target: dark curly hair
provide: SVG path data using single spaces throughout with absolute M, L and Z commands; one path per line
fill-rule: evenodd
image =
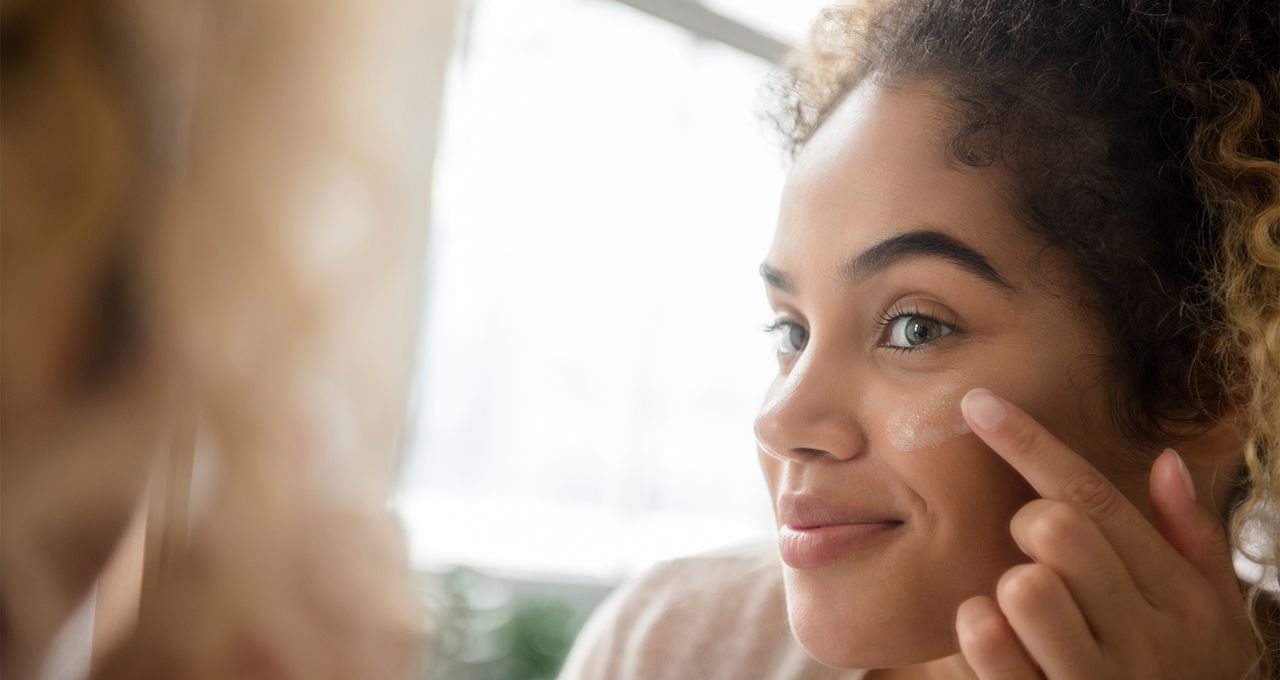
M 1232 531 L 1238 549 L 1246 518 L 1262 515 L 1263 545 L 1248 554 L 1273 575 L 1280 566 L 1276 511 L 1280 504 L 1280 269 L 1280 5 L 1274 2 L 1145 0 L 906 0 L 826 10 L 815 24 L 808 47 L 794 54 L 772 83 L 772 115 L 794 156 L 849 92 L 864 81 L 938 83 L 955 126 L 949 147 L 956 161 L 971 166 L 1002 165 L 1014 181 L 1012 203 L 1026 223 L 1043 235 L 1046 247 L 1066 254 L 1090 291 L 1083 300 L 1110 332 L 1114 351 L 1102 360 L 1116 379 L 1112 410 L 1117 424 L 1140 449 L 1153 451 L 1230 417 L 1246 435 L 1245 470 L 1236 499 Z

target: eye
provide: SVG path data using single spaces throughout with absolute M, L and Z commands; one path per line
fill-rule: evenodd
M 918 314 L 908 314 L 899 315 L 889 320 L 886 324 L 886 337 L 882 345 L 898 349 L 910 351 L 933 342 L 953 332 L 952 328 L 934 318 Z
M 778 321 L 766 327 L 766 332 L 778 336 L 777 355 L 781 357 L 797 353 L 803 350 L 807 343 L 808 333 L 806 329 L 798 324 L 788 321 Z

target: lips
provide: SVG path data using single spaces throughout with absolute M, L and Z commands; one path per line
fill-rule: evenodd
M 895 530 L 903 524 L 902 518 L 892 513 L 870 507 L 842 504 L 808 493 L 794 492 L 783 494 L 778 502 L 779 532 L 779 549 L 784 562 L 795 569 L 810 569 L 824 565 L 851 553 L 871 548 L 895 535 Z
M 806 529 L 837 525 L 858 524 L 900 523 L 903 519 L 891 513 L 858 506 L 841 504 L 823 498 L 811 493 L 797 492 L 791 492 L 781 495 L 778 504 L 778 514 L 780 523 L 798 529 Z

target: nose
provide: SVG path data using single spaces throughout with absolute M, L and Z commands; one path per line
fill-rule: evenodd
M 802 358 L 772 391 L 755 419 L 754 432 L 761 451 L 785 461 L 810 462 L 824 458 L 845 461 L 858 456 L 866 446 L 866 433 L 859 421 L 856 406 L 856 390 L 848 375 Z

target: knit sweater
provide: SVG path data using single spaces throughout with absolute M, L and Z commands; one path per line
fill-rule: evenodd
M 765 544 L 661 563 L 613 592 L 593 615 L 579 635 L 558 680 L 861 680 L 867 671 L 835 669 L 813 660 L 796 641 L 788 627 L 780 561 L 775 547 Z

